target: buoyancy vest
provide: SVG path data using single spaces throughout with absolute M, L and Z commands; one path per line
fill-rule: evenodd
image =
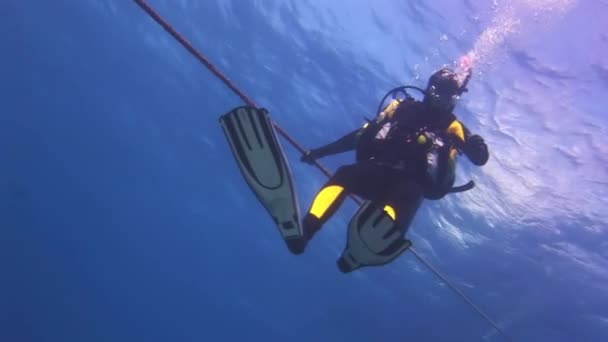
M 367 123 L 361 131 L 361 135 L 357 149 L 357 160 L 365 160 L 374 159 L 382 163 L 388 164 L 395 168 L 400 168 L 417 178 L 424 189 L 425 197 L 431 199 L 437 199 L 443 197 L 447 193 L 472 187 L 471 183 L 464 187 L 452 188 L 455 177 L 455 160 L 458 153 L 458 147 L 464 143 L 465 138 L 464 127 L 457 119 L 453 113 L 442 113 L 434 112 L 423 103 L 412 99 L 394 100 L 372 121 Z

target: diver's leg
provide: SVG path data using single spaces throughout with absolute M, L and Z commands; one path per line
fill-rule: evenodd
M 413 219 L 424 198 L 422 192 L 421 188 L 415 180 L 401 180 L 388 189 L 384 203 L 386 206 L 385 211 L 389 212 L 395 221 L 398 229 L 402 230 L 404 235 L 406 234 Z
M 288 248 L 295 254 L 299 254 L 303 252 L 308 242 L 321 228 L 325 222 L 327 222 L 340 207 L 348 194 L 352 193 L 367 198 L 373 194 L 383 179 L 378 172 L 378 167 L 371 163 L 365 162 L 342 166 L 337 169 L 336 173 L 328 180 L 314 198 L 308 211 L 303 220 L 302 224 L 304 235 L 301 239 L 288 240 Z

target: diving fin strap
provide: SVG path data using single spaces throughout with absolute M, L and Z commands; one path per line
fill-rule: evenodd
M 449 190 L 449 193 L 453 193 L 462 192 L 470 190 L 474 188 L 475 184 L 473 180 L 470 180 L 470 181 L 462 185 L 453 187 Z
M 349 273 L 364 266 L 377 266 L 386 264 L 394 260 L 412 245 L 411 241 L 403 238 L 403 233 L 396 223 L 383 208 L 383 206 L 379 206 L 370 201 L 365 201 L 350 221 L 348 228 L 348 234 L 346 247 L 337 262 L 338 268 L 344 273 Z

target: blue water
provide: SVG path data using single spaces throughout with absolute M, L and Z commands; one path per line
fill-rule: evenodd
M 1 6 L 0 121 L 0 341 L 381 341 L 502 341 L 501 336 L 409 253 L 389 265 L 343 275 L 334 264 L 345 244 L 346 224 L 357 207 L 349 200 L 300 257 L 287 251 L 269 217 L 246 186 L 232 158 L 217 118 L 242 102 L 131 1 L 8 1 Z M 488 141 L 493 158 L 482 169 L 460 160 L 458 181 L 476 180 L 474 191 L 424 204 L 410 229 L 417 251 L 438 268 L 517 341 L 604 341 L 608 336 L 608 261 L 605 205 L 608 194 L 607 101 L 603 96 L 608 88 L 607 2 L 513 1 L 492 6 L 464 1 L 412 2 L 396 5 L 388 1 L 270 1 L 264 2 L 151 0 L 151 4 L 258 104 L 269 109 L 274 119 L 304 146 L 316 147 L 350 131 L 372 115 L 383 92 L 402 83 L 423 85 L 428 73 L 468 52 L 493 24 L 519 18 L 522 25 L 481 65 L 457 111 L 464 122 Z M 285 142 L 302 207 L 306 208 L 325 178 L 319 171 L 298 161 L 299 153 Z M 353 159 L 350 153 L 322 160 L 331 170 Z M 521 8 L 535 2 L 537 17 Z

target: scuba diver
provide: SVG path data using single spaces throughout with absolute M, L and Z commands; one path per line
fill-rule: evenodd
M 301 216 L 296 188 L 288 160 L 276 133 L 277 128 L 266 109 L 247 105 L 237 107 L 220 116 L 219 120 L 237 164 L 246 182 L 275 224 L 290 252 L 297 255 L 303 253 L 308 243 L 342 204 L 347 195 L 355 195 L 365 199 L 348 224 L 346 247 L 337 261 L 338 268 L 345 274 L 362 267 L 382 265 L 392 261 L 412 245 L 405 237 L 413 218 L 424 199 L 438 200 L 450 193 L 469 190 L 475 184 L 471 181 L 465 185 L 454 186 L 456 156 L 464 153 L 472 163 L 481 166 L 489 160 L 488 148 L 482 137 L 472 133 L 453 114 L 456 103 L 466 88 L 471 72 L 471 68 L 460 74 L 446 67 L 434 73 L 429 79 L 425 90 L 411 86 L 398 87 L 389 92 L 381 102 L 375 120 L 369 120 L 361 127 L 329 144 L 303 153 L 299 160 L 314 165 L 319 158 L 353 150 L 357 153 L 355 163 L 341 166 L 316 195 L 305 215 Z M 422 100 L 417 100 L 406 92 L 413 87 L 425 95 Z M 394 98 L 383 108 L 385 101 L 391 94 Z M 398 93 L 404 94 L 406 98 L 397 98 Z
M 405 92 L 406 98 L 392 100 L 373 120 L 369 120 L 360 128 L 327 145 L 308 151 L 301 157 L 301 161 L 311 164 L 317 159 L 351 150 L 356 150 L 356 163 L 340 166 L 316 195 L 302 221 L 303 236 L 285 241 L 289 249 L 294 255 L 303 253 L 308 243 L 340 206 L 348 194 L 354 194 L 383 209 L 394 222 L 394 227 L 401 236 L 405 235 L 423 199 L 437 200 L 449 193 L 467 190 L 472 187 L 472 182 L 464 186 L 453 187 L 455 176 L 455 160 L 457 155 L 464 153 L 473 164 L 480 166 L 485 165 L 489 158 L 488 148 L 482 137 L 471 132 L 453 113 L 457 101 L 466 90 L 466 85 L 471 75 L 471 68 L 459 75 L 453 69 L 443 68 L 430 76 L 425 90 L 413 87 L 424 93 L 423 101 L 417 100 Z M 342 257 L 337 263 L 344 272 L 351 270 L 346 257 Z M 393 256 L 379 260 L 378 264 L 392 260 Z M 405 249 L 412 243 L 408 240 L 401 240 L 408 243 Z

